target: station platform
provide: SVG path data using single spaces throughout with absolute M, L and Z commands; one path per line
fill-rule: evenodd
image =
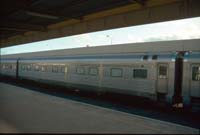
M 167 122 L 162 121 L 140 116 L 105 108 L 71 100 L 50 95 L 30 90 L 12 85 L 4 83 L 0 83 L 0 133 L 123 133 L 146 134 L 199 134 L 199 129 L 189 127 Z

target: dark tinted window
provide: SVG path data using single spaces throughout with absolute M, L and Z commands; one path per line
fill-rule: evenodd
M 153 60 L 157 60 L 158 56 L 157 55 L 153 55 L 152 58 Z
M 144 55 L 143 58 L 143 60 L 147 60 L 148 59 L 148 55 Z
M 133 72 L 133 77 L 136 78 L 143 78 L 143 79 L 147 78 L 147 70 L 145 69 L 134 69 Z

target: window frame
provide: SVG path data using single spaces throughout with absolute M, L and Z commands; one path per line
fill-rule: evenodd
M 123 68 L 110 68 L 110 77 L 118 78 L 122 78 L 123 76 Z M 112 71 L 117 69 L 117 70 L 121 70 L 121 75 L 119 76 L 113 76 L 113 72 Z
M 51 69 L 52 73 L 58 73 L 59 71 L 59 69 L 57 65 L 52 65 L 52 71 Z M 55 69 L 56 69 L 56 70 L 55 71 Z
M 6 65 L 4 64 L 2 64 L 2 69 L 6 70 L 4 69 L 6 69 Z
M 8 65 L 9 68 L 7 69 L 12 70 L 12 64 L 9 63 L 9 67 Z
M 41 68 L 41 72 L 47 72 L 47 66 L 46 65 L 42 65 Z M 44 69 L 44 70 L 43 71 L 43 69 Z
M 158 78 L 161 79 L 168 79 L 168 72 L 169 68 L 168 70 L 168 65 L 164 64 L 160 64 L 158 67 Z M 160 67 L 166 67 L 166 73 L 165 78 L 163 77 L 161 77 L 160 72 Z
M 88 71 L 88 75 L 94 76 L 98 76 L 99 75 L 99 71 L 98 67 L 89 67 Z M 92 74 L 91 71 L 91 69 L 96 69 L 96 74 Z
M 26 68 L 27 71 L 31 71 L 32 69 L 31 70 L 31 65 L 29 63 Z
M 38 65 L 34 65 L 34 71 L 40 71 L 40 66 Z M 37 67 L 39 68 L 36 68 Z
M 65 73 L 65 66 L 60 66 L 60 73 Z
M 192 65 L 191 76 L 191 80 L 194 81 L 200 81 L 200 79 L 198 80 L 194 79 L 193 76 L 193 68 L 196 67 L 198 68 L 197 72 L 198 70 L 200 74 L 200 65 Z M 195 73 L 195 75 L 196 75 L 196 74 Z M 196 76 L 195 77 L 196 79 Z
M 25 65 L 23 64 L 21 64 L 21 68 L 19 68 L 23 71 L 25 71 Z
M 15 71 L 16 69 L 16 64 L 12 64 L 12 70 Z
M 76 69 L 76 74 L 81 75 L 85 75 L 86 73 L 85 67 L 83 66 L 77 66 Z M 78 70 L 78 68 L 82 68 L 83 69 L 83 73 L 79 73 Z
M 135 79 L 148 79 L 148 69 L 144 68 L 133 68 L 132 73 L 133 71 L 132 77 Z M 134 71 L 137 70 L 145 70 L 146 72 L 146 77 L 145 78 L 141 77 L 135 77 L 135 72 Z

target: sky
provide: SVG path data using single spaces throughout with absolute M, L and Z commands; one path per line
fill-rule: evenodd
M 192 18 L 165 22 L 149 24 L 134 26 L 115 29 L 95 32 L 77 35 L 65 37 L 54 39 L 42 41 L 26 44 L 19 45 L 10 47 L 6 47 L 1 49 L 1 53 L 2 55 L 28 52 L 33 52 L 50 50 L 61 49 L 74 48 L 90 46 L 91 46 L 114 45 L 128 43 L 146 42 L 157 41 L 179 40 L 186 39 L 200 39 L 200 17 L 195 17 L 197 18 Z

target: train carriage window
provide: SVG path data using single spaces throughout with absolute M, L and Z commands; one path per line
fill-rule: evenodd
M 123 70 L 120 68 L 112 68 L 111 71 L 111 77 L 122 77 L 123 75 Z
M 30 71 L 31 70 L 31 66 L 29 65 L 27 65 L 27 71 Z
M 76 69 L 76 73 L 79 74 L 85 74 L 85 68 L 83 67 L 77 67 Z
M 7 63 L 5 66 L 6 71 L 7 70 L 8 70 L 9 67 Z
M 147 77 L 147 70 L 145 69 L 134 69 L 133 72 L 133 78 L 137 78 L 146 79 Z
M 6 64 L 5 67 L 6 71 L 8 68 L 8 64 Z
M 47 70 L 49 72 L 53 72 L 53 66 L 52 65 L 48 65 Z
M 152 58 L 152 60 L 157 60 L 158 59 L 158 55 L 153 55 Z
M 61 73 L 67 73 L 67 66 L 62 66 L 60 70 L 61 70 Z
M 24 65 L 25 69 L 23 69 L 27 71 L 27 65 Z
M 57 66 L 53 66 L 52 68 L 52 72 L 57 73 L 58 71 L 58 67 Z
M 39 65 L 35 65 L 34 69 L 35 71 L 39 71 Z
M 6 69 L 5 63 L 3 66 L 3 69 Z
M 23 65 L 21 65 L 21 70 L 25 70 L 25 66 Z
M 42 72 L 46 72 L 47 71 L 47 67 L 46 66 L 42 66 L 41 69 Z
M 4 64 L 3 67 L 3 69 L 6 69 L 6 64 Z
M 65 71 L 65 67 L 63 66 L 61 66 L 60 71 L 62 73 L 66 72 Z
M 26 65 L 23 65 L 23 69 L 25 72 L 26 68 Z
M 9 64 L 6 64 L 6 70 L 10 69 L 9 68 Z
M 167 77 L 167 66 L 161 65 L 159 67 L 159 78 L 166 79 Z
M 16 65 L 14 63 L 12 66 L 13 71 L 14 70 L 16 70 Z
M 65 69 L 66 71 L 67 69 L 67 67 L 63 65 L 61 65 L 60 68 L 60 73 L 66 73 Z
M 143 60 L 147 60 L 148 59 L 148 55 L 144 55 L 143 58 Z
M 9 64 L 9 70 L 12 70 L 12 64 Z
M 15 70 L 15 66 L 16 65 L 12 64 L 12 70 Z
M 98 75 L 98 68 L 94 67 L 90 67 L 89 70 L 89 75 Z
M 195 81 L 200 81 L 200 66 L 193 66 L 192 69 L 192 80 Z

